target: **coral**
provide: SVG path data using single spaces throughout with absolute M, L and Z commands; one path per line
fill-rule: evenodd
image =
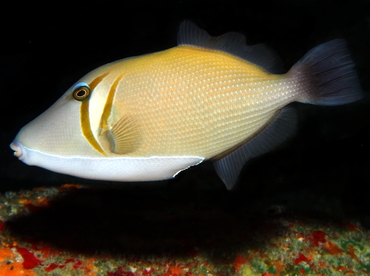
M 326 221 L 310 218 L 304 218 L 281 213 L 274 215 L 264 215 L 254 220 L 239 215 L 235 216 L 226 212 L 204 208 L 191 208 L 184 202 L 176 204 L 164 214 L 144 206 L 142 215 L 149 221 L 148 226 L 152 225 L 166 224 L 165 219 L 172 221 L 174 229 L 182 224 L 177 222 L 189 219 L 194 221 L 197 216 L 204 214 L 203 220 L 222 216 L 222 221 L 236 229 L 229 229 L 227 247 L 222 247 L 223 238 L 213 225 L 216 237 L 200 234 L 202 239 L 197 240 L 192 236 L 181 235 L 184 245 L 181 250 L 182 254 L 174 253 L 166 247 L 159 253 L 151 252 L 150 256 L 136 252 L 132 254 L 116 252 L 76 252 L 75 248 L 70 250 L 62 249 L 51 241 L 42 236 L 36 239 L 32 232 L 36 225 L 18 232 L 15 221 L 25 219 L 29 223 L 34 215 L 55 208 L 55 201 L 62 200 L 68 194 L 85 189 L 82 185 L 65 185 L 58 188 L 39 188 L 34 190 L 8 193 L 0 198 L 0 275 L 18 275 L 32 276 L 36 275 L 133 276 L 153 275 L 170 276 L 241 275 L 246 276 L 261 275 L 265 276 L 304 275 L 368 275 L 370 271 L 370 235 L 359 223 L 346 221 L 336 222 Z M 76 234 L 72 232 L 57 236 L 64 241 L 60 243 L 69 245 L 77 242 Z M 160 244 L 173 243 L 167 232 L 163 237 L 151 237 L 154 247 Z M 81 199 L 91 206 L 97 206 L 92 196 Z M 114 237 L 115 241 L 125 244 L 124 232 L 121 236 Z M 138 246 L 145 246 L 140 244 L 140 237 L 136 235 Z M 199 227 L 194 233 L 201 232 Z M 152 243 L 149 239 L 144 243 Z

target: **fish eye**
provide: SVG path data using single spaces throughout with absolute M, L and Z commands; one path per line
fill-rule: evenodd
M 74 99 L 79 100 L 77 101 L 82 101 L 86 99 L 90 94 L 90 88 L 87 86 L 79 86 L 73 90 L 73 95 Z

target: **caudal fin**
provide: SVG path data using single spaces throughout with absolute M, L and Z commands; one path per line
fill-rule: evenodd
M 302 85 L 301 98 L 297 101 L 308 103 L 322 105 L 340 105 L 350 103 L 361 99 L 363 95 L 355 69 L 354 63 L 351 57 L 345 40 L 341 39 L 335 39 L 320 45 L 311 50 L 293 66 L 289 73 L 294 78 L 298 78 Z

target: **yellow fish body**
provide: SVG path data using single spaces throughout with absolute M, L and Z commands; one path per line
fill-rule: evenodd
M 89 73 L 68 90 L 55 104 L 21 130 L 11 145 L 15 155 L 27 164 L 40 166 L 50 170 L 86 178 L 122 181 L 142 181 L 167 179 L 173 177 L 179 172 L 208 159 L 215 161 L 216 170 L 229 189 L 234 185 L 242 167 L 249 159 L 268 151 L 285 140 L 294 126 L 295 114 L 286 105 L 296 101 L 315 104 L 334 105 L 349 103 L 361 99 L 361 91 L 344 40 L 334 40 L 318 46 L 309 52 L 287 74 L 275 74 L 277 59 L 265 46 L 245 46 L 243 35 L 231 33 L 215 38 L 186 21 L 180 26 L 179 46 L 164 51 L 118 61 L 103 66 Z

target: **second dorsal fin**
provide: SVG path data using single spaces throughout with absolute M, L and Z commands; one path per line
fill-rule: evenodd
M 258 66 L 269 72 L 274 74 L 283 73 L 283 66 L 281 61 L 277 54 L 274 51 L 264 44 L 258 44 L 250 46 L 246 44 L 246 39 L 244 35 L 236 32 L 230 32 L 217 37 L 210 36 L 206 31 L 201 29 L 191 21 L 187 20 L 181 23 L 177 39 L 179 45 L 185 45 L 221 51 L 234 55 Z

